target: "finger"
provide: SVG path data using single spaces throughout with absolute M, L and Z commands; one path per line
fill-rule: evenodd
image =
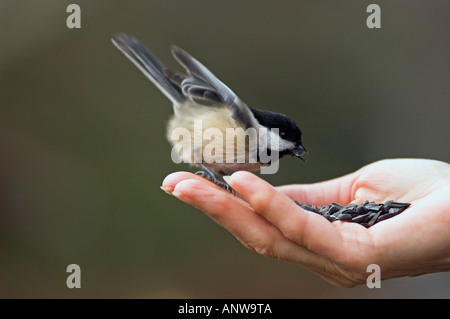
M 168 193 L 171 194 L 175 187 L 180 181 L 188 179 L 200 180 L 204 180 L 204 178 L 202 177 L 189 172 L 176 172 L 170 174 L 163 180 L 161 188 Z
M 284 236 L 298 244 L 319 255 L 334 259 L 339 257 L 339 251 L 342 246 L 341 239 L 337 230 L 329 221 L 318 215 L 304 210 L 297 205 L 287 196 L 273 187 L 263 180 L 248 172 L 241 171 L 234 173 L 231 177 L 231 186 L 241 193 L 247 202 L 254 208 L 257 213 L 261 215 L 281 231 Z
M 172 192 L 176 184 L 183 180 L 190 179 L 198 180 L 199 181 L 204 182 L 212 186 L 221 191 L 230 194 L 232 194 L 223 188 L 216 184 L 201 176 L 187 172 L 176 172 L 171 174 L 170 174 L 164 179 L 162 184 L 161 189 L 170 194 L 172 194 Z M 232 196 L 237 197 L 242 199 L 241 195 L 237 193 L 236 193 Z
M 333 202 L 334 202 L 346 205 L 352 201 L 354 197 L 354 193 L 353 186 L 357 176 L 355 173 L 347 175 L 338 178 L 322 182 L 312 184 L 290 185 L 280 186 L 276 188 L 280 191 L 292 199 L 304 204 L 320 206 L 321 205 L 328 205 Z
M 297 245 L 283 236 L 279 230 L 259 215 L 255 213 L 251 207 L 245 202 L 235 197 L 229 196 L 228 194 L 204 181 L 196 179 L 187 179 L 181 181 L 176 184 L 172 193 L 179 199 L 203 211 L 216 222 L 228 230 L 242 243 L 248 248 L 267 257 L 281 259 L 291 262 L 299 263 L 311 268 L 321 268 L 325 262 L 322 257 L 318 256 L 304 248 Z

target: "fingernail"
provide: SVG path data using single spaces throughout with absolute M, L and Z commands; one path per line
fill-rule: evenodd
M 170 194 L 176 197 L 179 197 L 182 193 L 178 191 L 174 191 Z
M 245 180 L 246 176 L 248 176 L 248 172 L 240 171 L 238 171 L 234 173 L 230 176 L 230 182 L 233 183 L 240 180 Z
M 173 187 L 169 187 L 161 186 L 160 188 L 165 192 L 170 195 L 173 195 Z

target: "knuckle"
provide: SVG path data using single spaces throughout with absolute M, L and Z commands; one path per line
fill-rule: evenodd
M 266 188 L 264 189 L 259 191 L 254 194 L 251 198 L 251 206 L 258 212 L 262 212 L 266 211 L 272 207 L 273 202 L 276 198 L 276 192 L 274 189 Z
M 308 237 L 306 233 L 308 229 L 309 213 L 303 216 L 291 215 L 289 221 L 287 221 L 281 225 L 280 224 L 280 229 L 285 237 L 290 240 L 300 245 L 309 249 L 314 249 L 314 242 L 307 241 Z
M 366 281 L 368 274 L 360 268 L 350 268 L 352 269 L 347 269 L 343 271 L 341 271 L 341 275 L 348 280 L 346 282 L 349 287 L 353 287 L 363 283 L 366 282 Z
M 243 242 L 243 245 L 247 248 L 265 257 L 272 258 L 277 258 L 277 254 L 275 249 L 273 243 L 265 240 L 255 240 L 257 241 L 247 242 Z
M 306 246 L 305 240 L 303 235 L 299 228 L 292 227 L 292 225 L 291 224 L 284 227 L 283 226 L 282 232 L 285 237 L 290 240 L 303 246 Z
M 323 271 L 331 281 L 337 286 L 344 288 L 351 288 L 359 285 L 365 282 L 367 277 L 367 273 L 363 272 L 360 268 L 356 267 L 350 267 L 343 265 L 336 264 L 335 262 L 328 261 L 324 266 Z
M 274 250 L 273 247 L 266 245 L 252 245 L 252 250 L 261 255 L 265 257 L 271 258 L 275 258 L 276 255 Z

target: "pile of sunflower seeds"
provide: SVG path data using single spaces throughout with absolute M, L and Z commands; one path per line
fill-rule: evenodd
M 409 207 L 411 203 L 404 203 L 396 202 L 389 200 L 382 204 L 378 204 L 372 201 L 366 201 L 361 204 L 352 203 L 346 206 L 335 203 L 333 203 L 328 206 L 318 206 L 302 204 L 296 201 L 294 202 L 304 209 L 321 215 L 331 222 L 338 220 L 342 221 L 358 223 L 367 228 L 372 226 L 376 223 L 390 218 L 399 214 Z

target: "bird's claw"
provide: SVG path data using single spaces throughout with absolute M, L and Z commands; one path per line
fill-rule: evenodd
M 236 195 L 236 191 L 227 183 L 218 179 L 215 175 L 210 173 L 207 171 L 198 171 L 194 174 L 197 175 L 202 176 L 202 177 L 207 179 L 215 184 L 220 187 L 225 189 L 227 191 L 234 195 Z

